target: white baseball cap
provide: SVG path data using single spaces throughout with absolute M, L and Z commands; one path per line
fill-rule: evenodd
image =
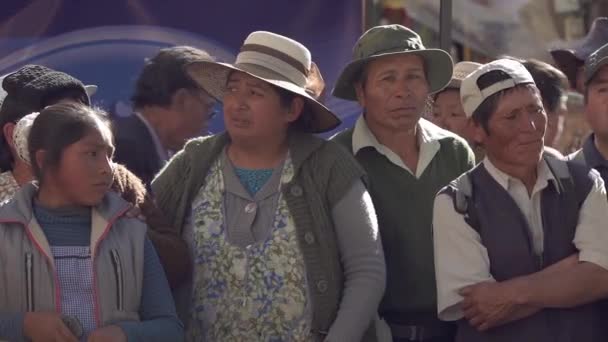
M 460 89 L 462 82 L 462 80 L 479 68 L 482 64 L 474 62 L 466 61 L 462 61 L 455 64 L 453 70 L 452 78 L 450 82 L 446 88 L 456 89 Z
M 467 117 L 471 117 L 476 109 L 481 105 L 483 101 L 492 95 L 506 89 L 512 88 L 521 84 L 534 84 L 534 80 L 523 64 L 518 61 L 510 59 L 500 59 L 483 65 L 465 78 L 462 82 L 460 89 L 460 99 Z M 477 80 L 483 75 L 495 70 L 505 72 L 510 78 L 499 81 L 480 90 Z

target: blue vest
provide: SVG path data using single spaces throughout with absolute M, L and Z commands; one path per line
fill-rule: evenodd
M 549 166 L 557 181 L 549 183 L 541 195 L 541 207 L 544 236 L 544 249 L 542 255 L 535 254 L 528 224 L 523 214 L 511 196 L 487 171 L 485 167 L 481 164 L 451 183 L 441 191 L 452 196 L 456 210 L 465 215 L 465 220 L 479 233 L 482 243 L 487 250 L 490 261 L 490 272 L 496 281 L 502 281 L 535 273 L 577 252 L 573 242 L 577 226 L 580 208 L 592 187 L 595 173 L 590 173 L 588 168 L 576 163 L 545 157 Z M 529 317 L 492 329 L 487 332 L 479 332 L 473 328 L 464 320 L 458 322 L 457 342 L 469 342 L 552 341 L 550 342 L 608 341 L 608 337 L 600 319 L 599 308 L 596 303 L 569 309 L 545 309 Z M 463 188 L 466 198 L 463 205 Z

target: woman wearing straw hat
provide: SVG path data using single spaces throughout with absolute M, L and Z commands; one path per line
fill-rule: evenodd
M 152 183 L 158 203 L 187 240 L 195 262 L 187 316 L 183 317 L 189 340 L 224 341 L 313 341 L 317 340 L 338 341 L 376 340 L 374 330 L 367 328 L 373 320 L 385 286 L 385 268 L 373 205 L 362 181 L 363 171 L 352 157 L 336 144 L 314 137 L 312 133 L 327 132 L 339 125 L 340 120 L 306 91 L 307 77 L 311 66 L 310 53 L 301 43 L 269 32 L 254 32 L 246 39 L 234 64 L 199 62 L 187 66 L 187 71 L 195 81 L 211 95 L 223 101 L 226 133 L 193 140 L 171 160 Z

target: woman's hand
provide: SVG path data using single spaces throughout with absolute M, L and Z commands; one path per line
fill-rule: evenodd
M 78 342 L 77 338 L 72 333 L 64 323 L 60 314 L 53 312 L 26 312 L 24 319 L 24 335 L 33 342 Z

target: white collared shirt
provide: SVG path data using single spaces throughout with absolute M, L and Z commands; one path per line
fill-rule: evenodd
M 391 162 L 397 166 L 405 170 L 417 178 L 420 178 L 434 157 L 440 149 L 440 144 L 439 140 L 448 136 L 454 136 L 453 134 L 440 128 L 422 117 L 418 122 L 417 137 L 419 144 L 419 156 L 415 174 L 406 166 L 402 160 L 396 153 L 386 146 L 380 143 L 369 128 L 363 115 L 361 115 L 357 120 L 354 128 L 352 140 L 352 153 L 356 155 L 359 150 L 366 147 L 372 147 L 387 158 Z
M 457 320 L 463 317 L 460 305 L 462 298 L 457 292 L 464 287 L 486 281 L 494 281 L 490 271 L 490 261 L 486 250 L 477 231 L 466 223 L 463 216 L 455 211 L 452 198 L 447 194 L 440 194 L 435 199 L 433 216 L 435 267 L 437 287 L 437 298 L 439 319 L 450 321 Z M 579 220 L 573 242 L 579 252 L 579 261 L 594 263 L 608 270 L 608 229 L 605 224 L 608 220 L 608 201 L 606 201 L 606 191 L 601 177 L 597 177 L 579 212 Z M 544 160 L 539 164 L 536 182 L 530 197 L 522 181 L 508 175 L 497 168 L 486 158 L 482 163 L 491 176 L 509 193 L 521 210 L 530 228 L 535 252 L 539 254 L 543 252 L 543 228 L 541 212 L 541 194 L 550 181 L 555 181 L 555 177 Z

